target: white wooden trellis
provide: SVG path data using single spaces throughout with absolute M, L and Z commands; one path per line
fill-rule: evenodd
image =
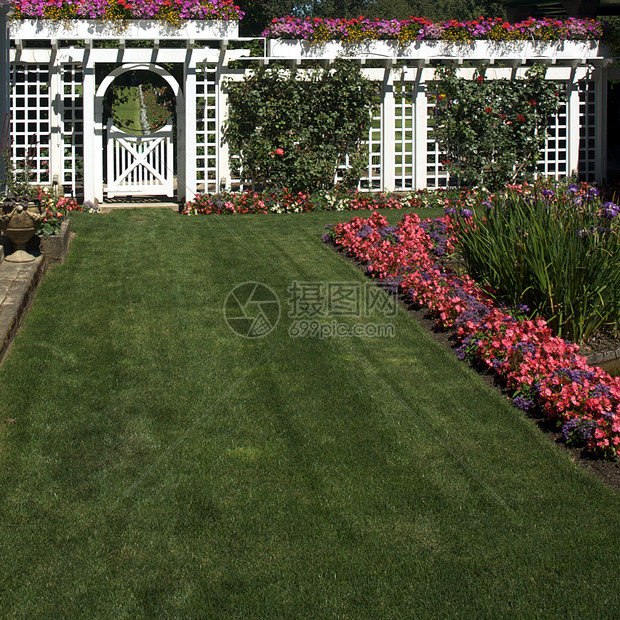
M 213 193 L 218 191 L 219 175 L 217 156 L 218 134 L 219 121 L 218 116 L 218 68 L 216 63 L 209 64 L 201 63 L 196 67 L 196 155 L 197 190 L 201 193 Z
M 65 63 L 61 69 L 62 107 L 61 134 L 62 138 L 61 179 L 60 184 L 73 195 L 77 194 L 78 187 L 83 181 L 83 135 L 84 131 L 83 114 L 83 65 L 75 63 Z
M 42 185 L 50 184 L 50 142 L 51 130 L 50 67 L 46 64 L 20 64 L 14 63 L 11 67 L 11 87 L 10 102 L 12 114 L 11 139 L 11 146 L 15 172 L 19 177 L 28 173 L 32 183 Z
M 222 127 L 226 114 L 226 94 L 222 83 L 229 78 L 238 80 L 258 65 L 281 59 L 292 65 L 311 58 L 327 64 L 339 54 L 362 64 L 364 75 L 381 84 L 383 99 L 368 136 L 369 160 L 360 188 L 374 190 L 401 190 L 447 186 L 450 181 L 433 135 L 434 98 L 432 85 L 436 63 L 459 64 L 466 61 L 491 65 L 486 74 L 488 78 L 522 75 L 534 60 L 548 64 L 547 76 L 566 90 L 568 100 L 552 124 L 548 140 L 539 163 L 540 172 L 557 178 L 578 170 L 586 179 L 602 179 L 606 174 L 604 122 L 608 58 L 595 41 L 493 43 L 480 40 L 468 45 L 443 42 L 418 42 L 405 48 L 393 41 L 368 42 L 357 49 L 334 42 L 319 47 L 296 41 L 269 41 L 264 56 L 251 59 L 248 49 L 229 50 L 228 41 L 239 39 L 235 22 L 184 22 L 180 28 L 149 21 L 133 22 L 121 34 L 114 26 L 88 21 L 66 24 L 35 20 L 11 23 L 12 102 L 12 130 L 14 157 L 30 152 L 33 178 L 40 185 L 51 185 L 57 180 L 68 193 L 81 193 L 86 200 L 104 199 L 104 154 L 106 143 L 102 98 L 115 77 L 132 68 L 153 71 L 168 81 L 176 96 L 177 114 L 175 154 L 168 166 L 177 174 L 177 200 L 191 199 L 197 194 L 236 186 L 230 171 L 228 146 L 222 140 Z M 98 40 L 118 40 L 117 48 L 99 47 Z M 245 58 L 246 70 L 228 66 L 236 58 Z M 150 48 L 131 47 L 131 40 L 151 41 Z M 26 91 L 31 90 L 37 102 L 29 102 Z M 473 74 L 473 69 L 459 69 L 463 75 Z M 111 64 L 114 68 L 109 75 L 103 70 Z M 47 38 L 49 46 L 40 45 Z
M 558 111 L 551 119 L 547 131 L 548 137 L 541 153 L 541 158 L 538 163 L 538 171 L 543 175 L 558 179 L 566 176 L 569 172 L 568 167 L 568 104 L 566 100 L 567 82 L 557 82 L 557 88 L 562 98 L 562 102 Z
M 583 179 L 590 181 L 595 180 L 597 176 L 597 108 L 596 85 L 595 81 L 587 77 L 578 82 L 579 102 L 579 172 Z
M 382 152 L 383 148 L 382 141 L 383 133 L 382 129 L 383 119 L 383 105 L 381 105 L 378 110 L 373 116 L 365 145 L 367 149 L 366 165 L 360 178 L 359 185 L 360 189 L 367 190 L 380 190 L 382 187 Z M 338 182 L 342 180 L 346 171 L 350 164 L 349 154 L 345 154 L 344 162 L 336 169 L 335 181 Z

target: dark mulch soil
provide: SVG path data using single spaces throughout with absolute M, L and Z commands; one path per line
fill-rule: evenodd
M 561 450 L 567 453 L 575 463 L 590 470 L 596 476 L 615 491 L 620 491 L 620 459 L 605 461 L 595 457 L 585 449 L 568 447 L 565 443 L 562 434 L 554 423 L 545 418 L 534 415 L 529 416 L 553 443 Z M 457 347 L 455 332 L 438 330 L 435 326 L 436 320 L 430 317 L 426 309 L 413 305 L 401 294 L 399 301 L 418 322 L 421 326 L 425 328 L 436 341 L 453 350 Z M 588 351 L 582 349 L 585 355 L 603 350 L 601 347 L 612 343 L 611 349 L 620 348 L 620 338 L 609 337 L 609 341 L 604 337 L 593 343 Z M 506 398 L 510 398 L 496 377 L 480 368 L 476 368 L 486 383 L 503 392 Z M 349 256 L 334 244 L 328 244 L 343 257 L 366 273 L 366 267 L 354 258 Z
M 583 355 L 588 356 L 594 353 L 613 351 L 620 349 L 620 334 L 616 336 L 606 333 L 599 333 L 580 345 L 580 350 Z

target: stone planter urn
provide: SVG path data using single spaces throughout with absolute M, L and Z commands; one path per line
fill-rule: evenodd
M 38 200 L 9 195 L 2 204 L 2 210 L 0 214 L 0 228 L 14 245 L 15 251 L 6 257 L 5 261 L 20 263 L 34 261 L 34 256 L 25 250 L 26 243 L 32 238 L 40 223 L 45 218 L 45 213 Z

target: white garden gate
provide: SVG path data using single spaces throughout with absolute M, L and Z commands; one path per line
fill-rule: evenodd
M 174 162 L 173 127 L 171 119 L 154 133 L 142 135 L 131 135 L 116 127 L 110 119 L 107 128 L 107 182 L 106 193 L 108 197 L 125 196 L 162 195 L 174 197 Z

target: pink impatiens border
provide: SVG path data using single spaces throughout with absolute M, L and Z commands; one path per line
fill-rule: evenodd
M 456 329 L 459 342 L 458 357 L 479 363 L 500 377 L 512 392 L 515 405 L 525 410 L 536 408 L 560 425 L 567 440 L 574 443 L 580 441 L 601 458 L 616 458 L 620 449 L 620 377 L 613 378 L 602 369 L 589 366 L 585 357 L 579 355 L 579 347 L 555 336 L 543 318 L 520 320 L 505 310 L 498 308 L 470 277 L 457 275 L 440 267 L 436 259 L 437 248 L 433 238 L 433 230 L 415 214 L 406 214 L 396 226 L 390 226 L 384 215 L 374 212 L 370 218 L 357 218 L 332 226 L 328 238 L 366 265 L 369 273 L 378 278 L 396 278 L 403 293 L 415 303 L 427 307 L 440 328 Z M 447 215 L 434 221 L 447 238 L 447 248 L 442 248 L 441 252 L 452 249 L 454 221 Z

